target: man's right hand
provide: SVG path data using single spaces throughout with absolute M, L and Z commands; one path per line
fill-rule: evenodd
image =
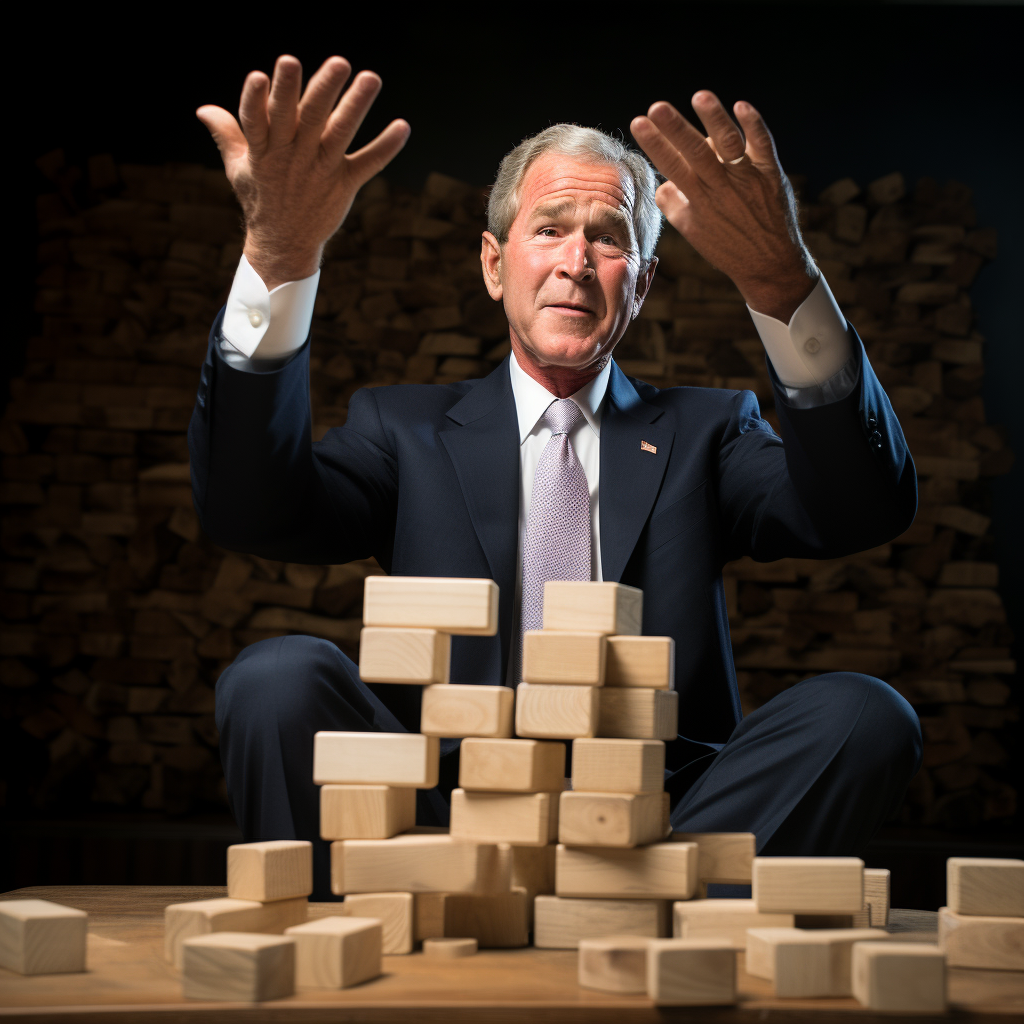
M 302 69 L 297 58 L 286 55 L 277 58 L 272 82 L 264 72 L 254 71 L 245 78 L 237 121 L 226 109 L 211 105 L 200 106 L 196 114 L 211 133 L 221 153 L 227 176 L 243 209 L 246 224 L 245 257 L 270 290 L 282 283 L 307 277 L 317 271 L 325 243 L 339 229 L 359 189 L 387 165 L 406 143 L 412 129 L 403 119 L 392 121 L 374 140 L 352 154 L 345 153 L 382 86 L 380 77 L 367 70 L 358 74 L 335 107 L 352 67 L 343 57 L 329 57 L 301 91 Z

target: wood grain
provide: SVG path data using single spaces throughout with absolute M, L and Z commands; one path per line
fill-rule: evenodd
M 314 735 L 313 779 L 316 784 L 378 784 L 430 789 L 437 785 L 440 753 L 439 739 L 416 733 L 389 733 L 320 731 Z
M 364 626 L 379 626 L 434 629 L 456 635 L 494 636 L 497 631 L 498 615 L 498 586 L 492 579 L 379 576 L 366 577 L 364 595 L 363 618 Z
M 189 938 L 184 941 L 182 949 L 182 994 L 185 998 L 205 1001 L 256 1002 L 283 998 L 292 994 L 295 988 L 296 943 L 290 937 L 245 933 L 221 932 Z
M 477 941 L 479 948 L 519 948 L 529 945 L 529 901 L 525 890 L 503 893 L 479 894 L 453 893 L 421 893 L 415 895 L 415 914 L 414 935 L 417 941 L 442 937 L 471 937 Z
M 568 791 L 561 793 L 558 817 L 558 841 L 566 845 L 632 848 L 638 845 L 656 842 L 664 836 L 662 792 L 641 794 L 623 793 L 598 793 Z
M 309 896 L 313 889 L 312 866 L 312 843 L 300 840 L 274 840 L 252 843 L 230 845 L 227 851 L 227 873 L 228 893 L 231 898 L 264 902 Z
M 978 916 L 958 914 L 943 906 L 938 912 L 939 932 L 939 946 L 946 953 L 948 966 L 953 967 L 1024 971 L 1024 917 Z
M 453 839 L 492 843 L 509 843 L 528 846 L 544 846 L 554 841 L 558 834 L 559 795 L 548 792 L 534 793 L 492 793 L 469 791 L 457 788 L 452 791 L 450 810 L 450 834 Z
M 678 693 L 673 690 L 662 690 L 634 688 L 615 688 L 605 686 L 601 692 L 598 726 L 597 734 L 602 737 L 616 737 L 640 739 L 674 740 L 678 733 Z
M 494 739 L 466 738 L 460 746 L 459 786 L 467 790 L 533 792 L 561 792 L 564 787 L 566 748 L 562 743 L 541 741 L 530 739 Z
M 423 735 L 437 737 L 463 737 L 512 738 L 514 689 L 504 686 L 453 684 L 426 686 L 422 696 L 420 730 Z
M 691 899 L 697 886 L 697 845 L 690 843 L 662 842 L 632 849 L 587 848 L 558 845 L 556 859 L 556 893 L 561 896 L 610 898 Z
M 356 839 L 386 839 L 412 828 L 415 824 L 416 810 L 416 789 L 378 785 L 322 785 L 320 792 L 320 835 L 325 840 Z
M 539 895 L 534 902 L 534 943 L 537 948 L 554 949 L 576 949 L 583 938 L 607 935 L 632 935 L 647 938 L 662 938 L 669 934 L 669 903 L 663 900 L 637 899 L 589 899 Z
M 339 914 L 357 917 L 378 919 L 382 926 L 382 955 L 404 955 L 412 952 L 414 941 L 413 934 L 415 905 L 413 894 L 406 892 L 348 894 L 343 903 L 335 905 Z
M 691 939 L 713 938 L 727 940 L 737 949 L 745 950 L 747 946 L 747 930 L 751 928 L 793 928 L 794 914 L 759 912 L 753 899 L 695 899 L 673 903 L 673 937 Z
M 756 851 L 756 837 L 751 833 L 697 833 L 673 832 L 670 837 L 671 841 L 694 842 L 698 845 L 698 878 L 703 883 L 732 884 L 746 884 L 752 881 L 753 862 Z
M 382 682 L 405 683 L 417 685 L 444 684 L 449 681 L 451 634 L 431 629 L 407 629 L 366 626 L 360 631 L 359 676 L 365 682 Z
M 946 967 L 944 955 L 936 946 L 919 943 L 889 942 L 855 942 L 852 948 L 852 988 L 854 996 L 860 1004 L 874 1010 L 889 1012 L 944 1013 L 946 1009 Z
M 609 636 L 607 642 L 605 685 L 619 687 L 636 687 L 670 689 L 674 684 L 675 642 L 672 637 L 650 636 Z
M 647 953 L 649 940 L 643 937 L 626 935 L 597 938 L 583 938 L 579 944 L 578 981 L 581 987 L 610 992 L 629 994 L 646 994 L 647 984 Z
M 652 793 L 664 791 L 665 746 L 664 741 L 649 739 L 582 738 L 573 741 L 572 754 L 572 791 L 639 793 Z
M 955 913 L 972 915 L 1024 917 L 1024 859 L 950 857 L 947 861 L 947 907 Z
M 803 914 L 829 914 L 856 913 L 863 908 L 863 860 L 850 857 L 756 857 L 753 862 L 752 883 L 752 896 L 761 911 Z
M 83 911 L 45 900 L 34 899 L 0 900 L 0 966 L 23 975 L 36 975 L 85 971 L 86 967 L 86 939 L 88 915 Z
M 606 638 L 603 633 L 579 631 L 530 630 L 523 634 L 522 680 L 528 683 L 603 686 L 605 678 L 605 654 Z
M 298 988 L 331 989 L 344 989 L 379 976 L 382 969 L 383 928 L 380 919 L 340 915 L 307 922 L 287 929 L 285 934 L 295 941 L 295 981 Z
M 598 632 L 610 635 L 637 635 L 641 632 L 643 597 L 642 590 L 611 582 L 585 582 L 547 581 L 544 586 L 543 624 L 545 630 Z
M 439 959 L 443 960 L 460 959 L 476 955 L 478 950 L 478 942 L 472 938 L 434 938 L 425 940 L 423 944 L 423 951 L 425 956 L 431 959 Z
M 736 1002 L 737 954 L 728 942 L 713 940 L 660 939 L 649 941 L 647 957 L 647 994 L 658 1006 L 728 1005 Z
M 516 692 L 516 713 L 515 728 L 518 736 L 547 739 L 569 739 L 595 736 L 598 727 L 599 701 L 603 688 L 580 686 L 567 686 L 520 683 Z

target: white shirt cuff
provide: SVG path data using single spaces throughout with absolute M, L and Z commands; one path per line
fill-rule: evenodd
M 853 353 L 846 322 L 823 276 L 819 274 L 818 280 L 811 292 L 794 313 L 788 324 L 747 307 L 769 358 L 781 383 L 788 387 L 799 388 L 823 385 L 847 364 Z
M 222 326 L 223 339 L 230 347 L 248 358 L 265 359 L 285 357 L 298 350 L 304 342 L 310 330 L 320 273 L 319 269 L 307 278 L 281 284 L 270 291 L 243 254 L 240 260 L 227 301 Z

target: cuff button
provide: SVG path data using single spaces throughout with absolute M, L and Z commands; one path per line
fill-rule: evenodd
M 877 448 L 882 448 L 882 434 L 876 430 L 870 434 L 868 439 L 871 444 Z
M 264 318 L 262 313 L 258 310 L 253 309 L 249 311 L 248 318 L 250 323 L 253 328 L 258 328 L 263 324 Z

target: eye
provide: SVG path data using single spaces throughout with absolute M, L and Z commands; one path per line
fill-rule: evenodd
M 548 232 L 552 232 L 552 235 L 556 233 L 556 229 L 549 227 L 547 228 L 541 229 L 540 234 L 543 235 Z M 551 237 L 550 235 L 547 237 Z

